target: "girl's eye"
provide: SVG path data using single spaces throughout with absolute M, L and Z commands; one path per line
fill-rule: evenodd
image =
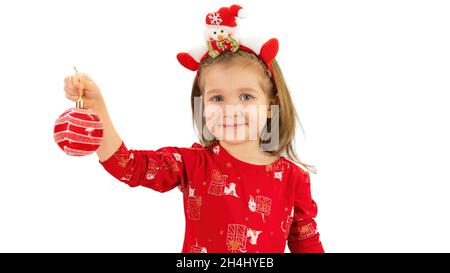
M 221 34 L 222 33 L 225 31 L 221 30 Z
M 245 100 L 249 100 L 253 98 L 253 96 L 249 94 L 242 94 L 241 97 L 241 99 Z
M 223 97 L 221 96 L 215 96 L 211 98 L 212 101 L 217 102 L 223 101 Z
M 214 33 L 215 34 L 216 34 L 215 30 Z

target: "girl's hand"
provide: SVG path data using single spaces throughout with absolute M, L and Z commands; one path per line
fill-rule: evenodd
M 78 73 L 80 74 L 69 76 L 64 79 L 65 84 L 64 87 L 65 94 L 68 99 L 75 102 L 77 101 L 80 94 L 82 95 L 83 102 L 84 108 L 92 109 L 96 109 L 102 106 L 103 100 L 100 90 L 94 81 L 85 74 Z

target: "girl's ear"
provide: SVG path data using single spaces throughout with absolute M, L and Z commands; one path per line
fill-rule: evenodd
M 269 111 L 271 107 L 273 105 L 278 105 L 278 101 L 276 97 L 273 97 L 269 99 Z
M 273 114 L 272 111 L 272 106 L 276 106 L 279 105 L 278 100 L 278 98 L 277 97 L 273 97 L 269 99 L 269 103 L 267 111 L 268 117 L 270 117 L 271 118 Z
M 270 101 L 268 106 L 267 113 L 267 117 L 270 118 L 272 117 L 272 105 L 273 105 L 272 101 Z

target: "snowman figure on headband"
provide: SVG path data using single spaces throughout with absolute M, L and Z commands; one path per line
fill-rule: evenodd
M 193 48 L 187 52 L 182 52 L 177 54 L 177 58 L 181 65 L 190 70 L 197 71 L 202 61 L 209 56 L 215 58 L 226 51 L 235 52 L 240 49 L 253 53 L 260 57 L 272 71 L 270 63 L 275 57 L 278 51 L 278 40 L 273 38 L 266 41 L 256 37 L 240 37 L 239 32 L 239 28 L 236 22 L 236 17 L 241 19 L 247 17 L 247 12 L 240 5 L 233 5 L 229 7 L 221 7 L 218 11 L 206 14 L 206 26 L 204 30 L 204 36 L 205 42 L 203 45 Z

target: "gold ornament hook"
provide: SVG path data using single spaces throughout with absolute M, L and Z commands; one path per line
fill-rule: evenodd
M 83 102 L 81 92 L 82 94 L 82 90 L 80 90 L 78 98 L 76 102 L 76 108 L 83 108 Z M 80 81 L 79 77 L 78 72 L 75 66 L 73 66 L 74 69 L 76 74 L 75 74 L 79 83 L 80 83 Z

